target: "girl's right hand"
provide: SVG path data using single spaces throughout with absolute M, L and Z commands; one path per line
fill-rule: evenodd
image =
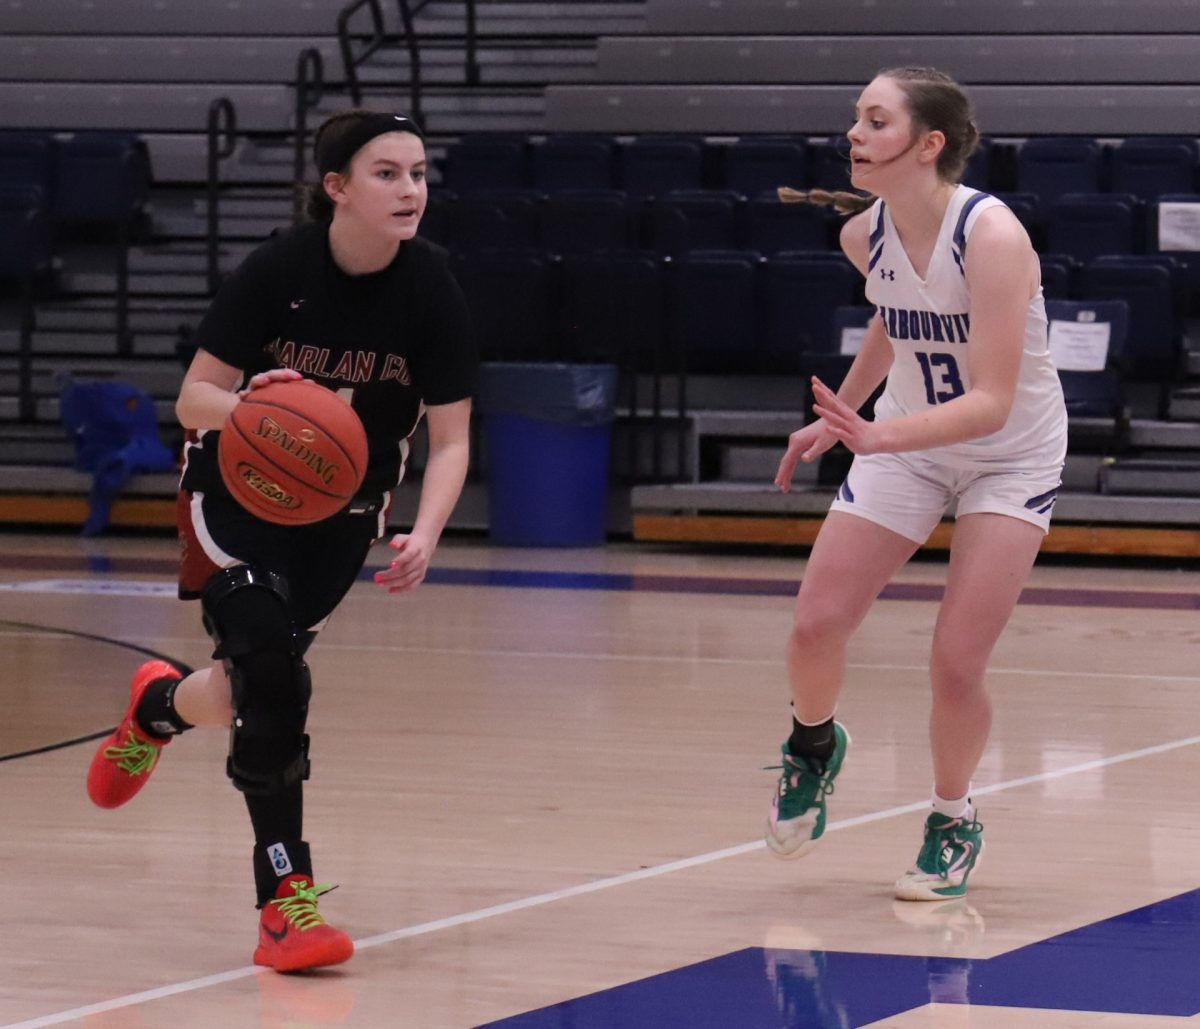
M 790 434 L 787 448 L 780 462 L 774 481 L 775 485 L 785 493 L 789 492 L 795 466 L 801 461 L 810 464 L 837 442 L 837 437 L 831 432 L 823 419 L 819 419 Z

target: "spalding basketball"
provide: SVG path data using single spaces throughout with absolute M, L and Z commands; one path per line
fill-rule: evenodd
M 365 475 L 368 451 L 365 433 L 357 414 L 339 395 L 307 379 L 271 383 L 246 394 L 233 410 L 221 432 L 218 447 L 218 462 L 223 479 L 232 496 L 249 512 L 271 523 L 299 526 L 319 521 L 339 512 L 356 493 Z

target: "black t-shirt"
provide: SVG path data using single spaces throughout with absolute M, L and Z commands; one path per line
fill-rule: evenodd
M 416 428 L 425 405 L 447 404 L 471 397 L 476 390 L 478 359 L 466 301 L 450 271 L 444 252 L 418 236 L 402 244 L 392 264 L 378 272 L 351 277 L 335 264 L 328 243 L 329 222 L 317 222 L 284 231 L 257 248 L 223 284 L 195 334 L 195 343 L 218 359 L 251 375 L 274 368 L 289 367 L 335 391 L 352 390 L 351 401 L 365 428 L 369 446 L 368 470 L 359 495 L 376 496 L 394 487 L 402 475 L 406 441 Z M 198 446 L 189 448 L 183 488 L 194 491 L 224 490 L 215 459 L 219 432 L 202 432 Z

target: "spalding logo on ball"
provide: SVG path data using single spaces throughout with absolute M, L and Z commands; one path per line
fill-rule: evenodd
M 342 510 L 357 492 L 365 474 L 368 450 L 365 433 L 357 414 L 337 394 L 307 379 L 272 383 L 247 394 L 233 410 L 221 432 L 218 448 L 218 462 L 224 483 L 234 498 L 249 512 L 271 523 L 300 526 L 325 519 Z

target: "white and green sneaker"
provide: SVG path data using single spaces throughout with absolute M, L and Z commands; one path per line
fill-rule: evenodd
M 785 743 L 782 748 L 783 766 L 768 816 L 765 837 L 768 847 L 777 855 L 784 858 L 800 857 L 811 850 L 826 830 L 826 798 L 833 792 L 835 779 L 841 768 L 850 740 L 848 733 L 839 722 L 833 725 L 835 748 L 822 772 L 815 772 L 804 759 L 793 756 Z
M 978 863 L 983 849 L 983 825 L 973 816 L 969 818 L 952 818 L 934 811 L 926 820 L 924 841 L 916 861 L 916 865 L 896 882 L 895 893 L 896 899 L 911 901 L 937 901 L 965 895 L 969 876 Z

